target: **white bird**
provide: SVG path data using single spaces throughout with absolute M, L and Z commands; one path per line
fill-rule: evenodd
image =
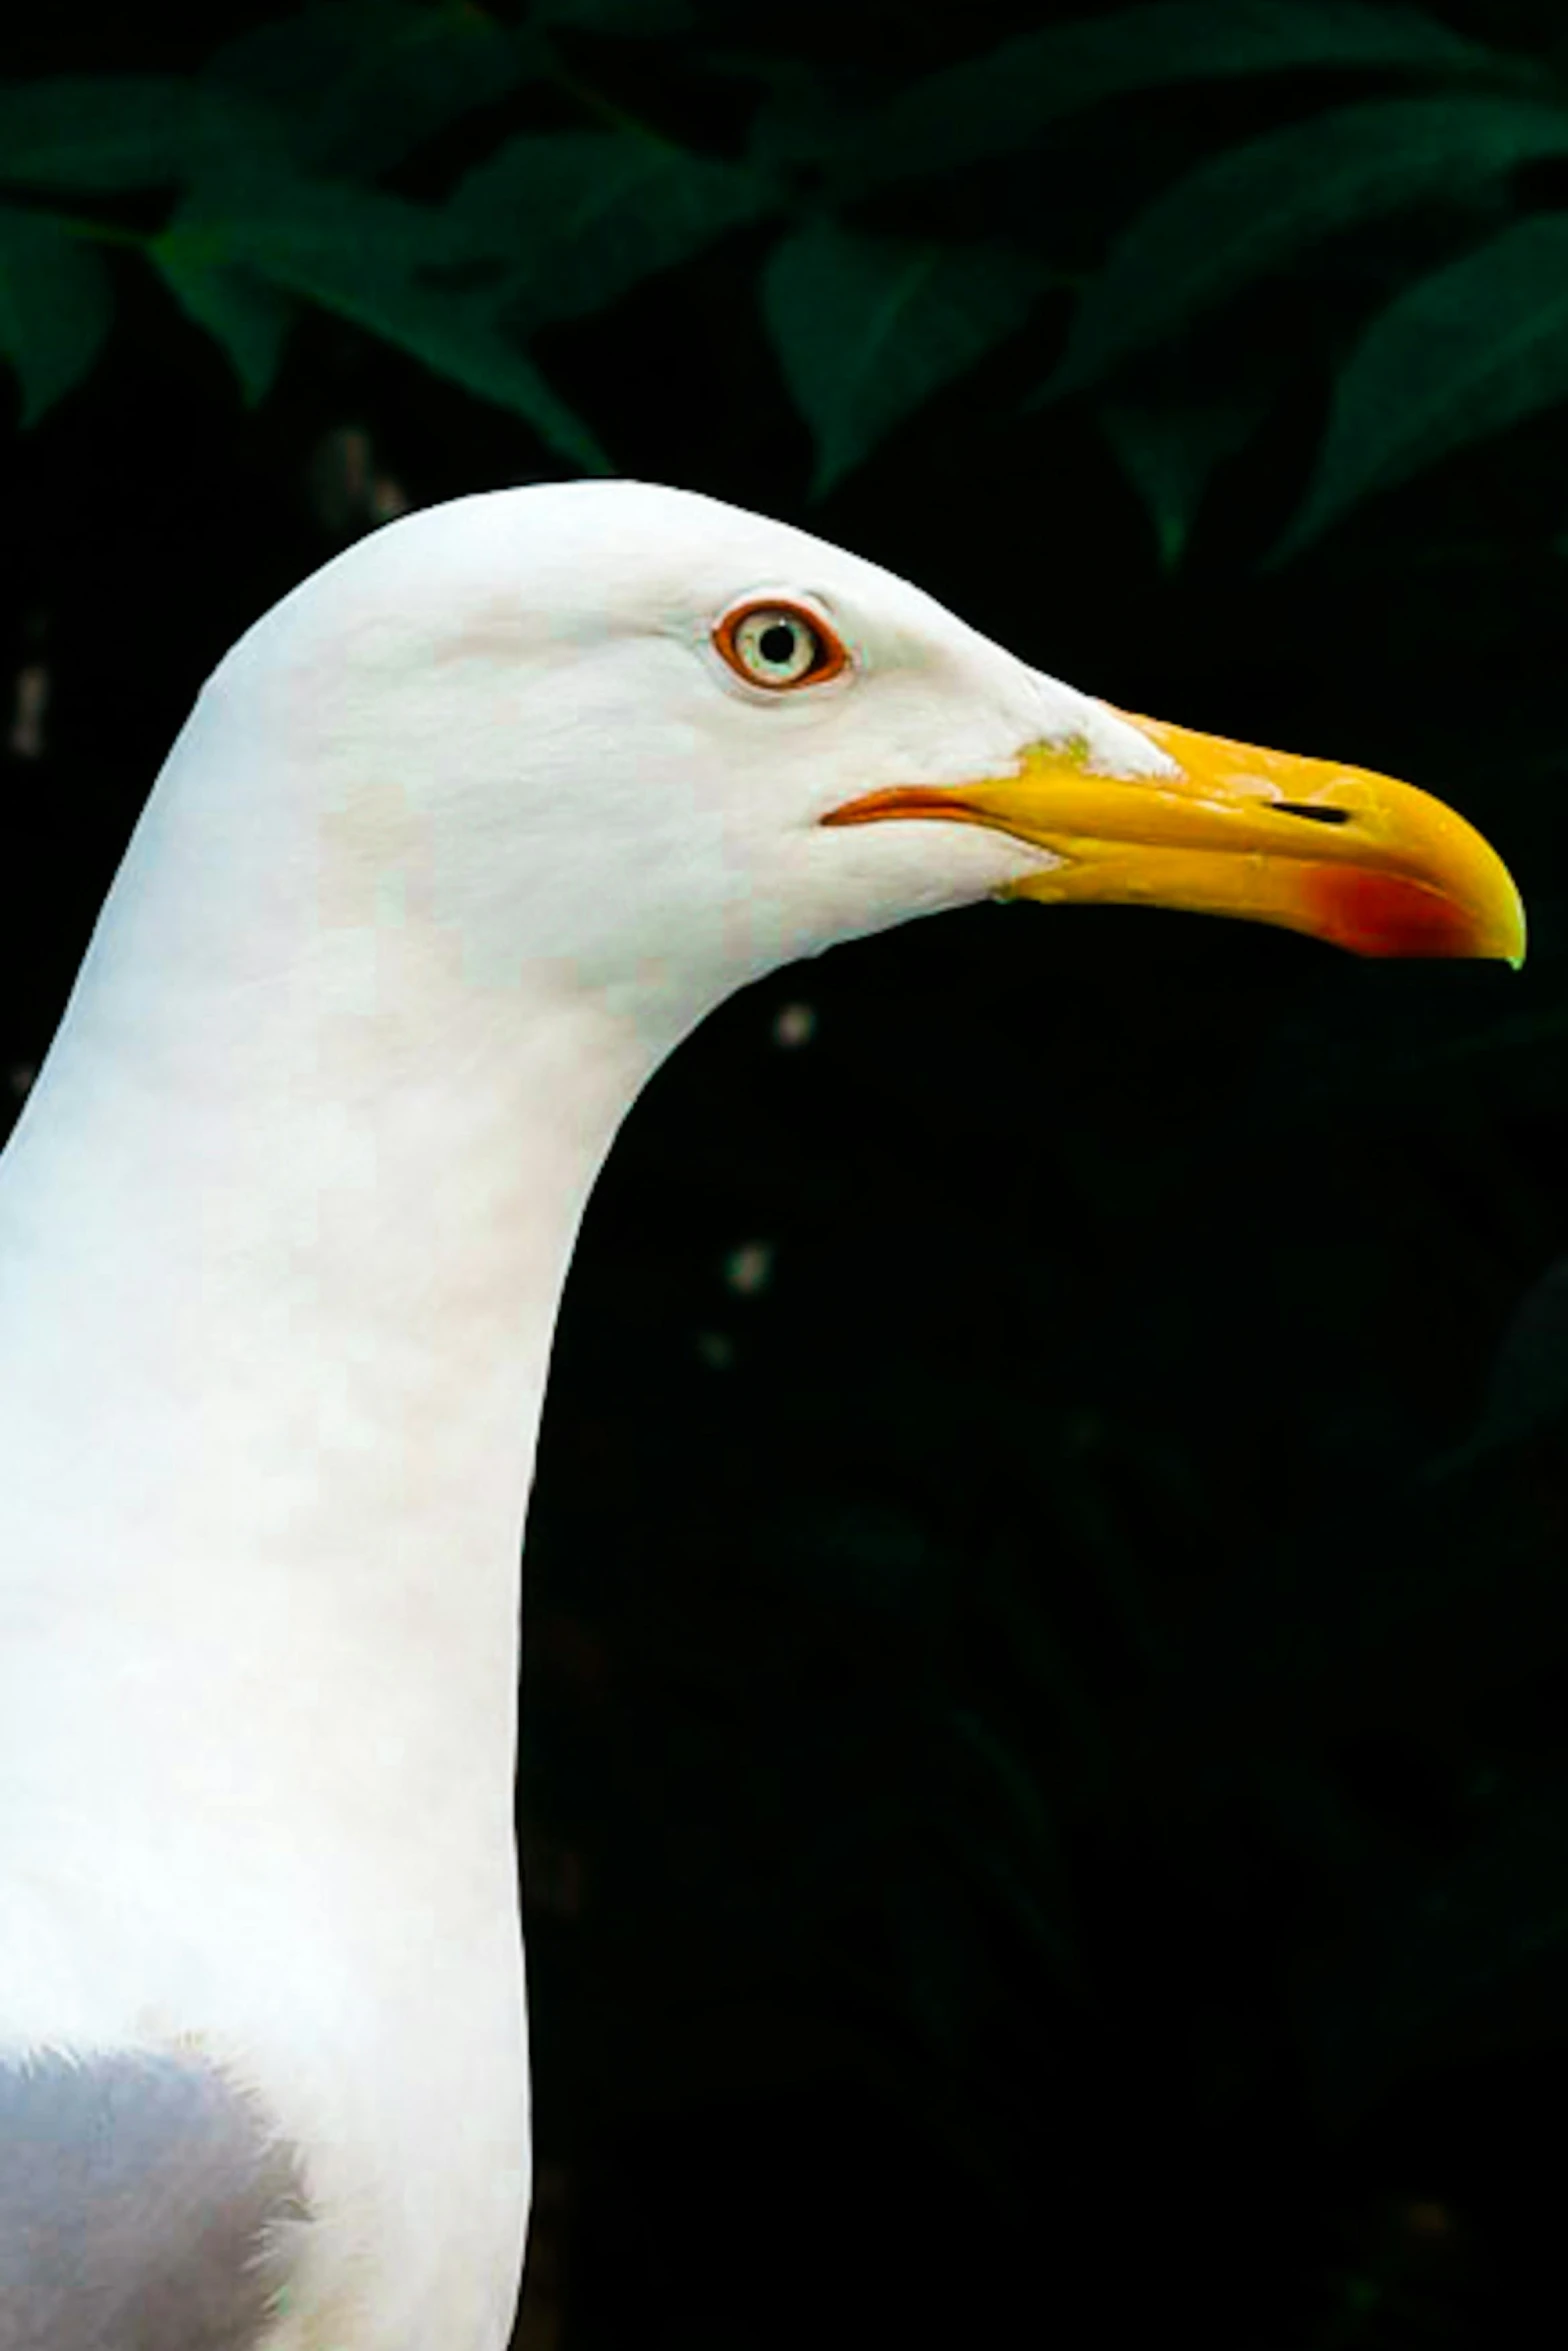
M 1156 900 L 1293 925 L 1368 951 L 1521 956 L 1520 901 L 1499 859 L 1459 817 L 1402 784 L 1136 720 L 1039 672 L 889 573 L 794 529 L 676 489 L 596 480 L 471 496 L 396 522 L 329 563 L 251 628 L 207 681 L 147 803 L 0 1177 L 0 2351 L 500 2351 L 512 2320 L 528 2201 L 526 2017 L 512 1829 L 521 1531 L 556 1307 L 584 1203 L 624 1112 L 657 1063 L 729 991 L 791 957 L 985 895 Z

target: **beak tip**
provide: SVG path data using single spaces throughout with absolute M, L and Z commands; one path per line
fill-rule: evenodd
M 1516 973 L 1524 967 L 1527 950 L 1527 918 L 1522 897 L 1506 868 L 1500 867 L 1500 877 L 1503 884 L 1502 901 L 1497 920 L 1497 944 L 1488 950 L 1493 957 L 1504 962 Z

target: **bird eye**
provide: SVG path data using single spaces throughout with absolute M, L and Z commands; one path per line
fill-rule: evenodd
M 730 667 L 748 682 L 778 691 L 818 683 L 841 672 L 850 658 L 844 646 L 820 618 L 798 606 L 777 602 L 757 602 L 738 607 L 722 619 L 713 632 L 715 645 Z

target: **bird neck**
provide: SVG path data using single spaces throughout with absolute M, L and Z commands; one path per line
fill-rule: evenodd
M 286 781 L 253 777 L 236 822 L 221 822 L 182 737 L 118 877 L 61 1030 L 0 1170 L 1 1595 L 46 1594 L 51 1626 L 112 1604 L 127 1643 L 140 1623 L 153 1677 L 218 1679 L 262 1743 L 277 1679 L 295 1684 L 276 1735 L 301 1740 L 299 1658 L 331 1655 L 358 1679 L 356 1725 L 373 1742 L 378 1713 L 416 1773 L 421 1725 L 442 1754 L 484 1735 L 509 1804 L 521 1532 L 554 1321 L 580 1216 L 622 1114 L 672 1037 L 631 1029 L 552 969 L 488 985 L 465 969 L 461 938 L 413 902 L 393 909 L 333 854 L 320 807 Z

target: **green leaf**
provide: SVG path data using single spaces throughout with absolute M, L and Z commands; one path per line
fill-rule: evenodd
M 508 143 L 464 180 L 451 197 L 446 216 L 470 249 L 505 259 L 508 311 L 531 324 L 583 315 L 604 307 L 641 279 L 690 257 L 735 225 L 755 218 L 774 201 L 769 182 L 746 169 L 697 155 L 672 142 L 633 132 L 597 131 L 520 137 Z
M 0 206 L 0 351 L 15 369 L 22 387 L 21 424 L 28 427 L 90 371 L 112 324 L 113 296 L 107 272 L 99 253 L 50 217 Z
M 274 126 L 236 94 L 165 76 L 131 74 L 100 78 L 65 76 L 0 86 L 0 180 L 36 186 L 107 190 L 175 185 L 195 177 L 212 164 L 232 158 L 239 147 L 264 148 L 275 139 Z
M 1460 70 L 1527 79 L 1538 69 L 1468 41 L 1431 18 L 1402 9 L 1355 5 L 1349 0 L 1157 0 L 1153 3 L 1015 38 L 986 55 L 925 77 L 900 92 L 870 121 L 844 169 L 848 184 L 864 186 L 940 171 L 1032 146 L 1043 126 L 1113 98 L 1193 82 L 1272 72 L 1354 68 L 1447 73 Z
M 772 252 L 763 275 L 765 317 L 793 397 L 812 428 L 818 455 L 811 495 L 818 498 L 858 462 L 891 427 L 1021 326 L 1054 273 L 1031 256 L 1001 245 L 958 245 L 864 235 L 822 221 L 787 238 Z
M 1045 396 L 1079 388 L 1131 353 L 1154 346 L 1239 288 L 1272 274 L 1315 241 L 1418 202 L 1441 200 L 1543 157 L 1568 153 L 1568 109 L 1504 96 L 1457 96 L 1372 101 L 1326 113 L 1221 154 L 1179 181 L 1130 224 L 1081 301 L 1064 360 Z
M 537 68 L 533 45 L 469 0 L 335 0 L 238 34 L 214 55 L 203 70 L 206 83 L 234 88 L 273 111 L 295 159 L 316 170 L 373 177 L 391 167 L 466 113 L 507 96 Z
M 553 448 L 591 471 L 610 471 L 609 460 L 585 423 L 553 391 L 522 349 L 496 325 L 491 296 L 430 284 L 429 270 L 474 259 L 449 217 L 381 192 L 327 182 L 242 179 L 225 188 L 212 187 L 184 208 L 160 243 L 160 259 L 173 252 L 176 266 L 235 264 L 374 333 L 468 390 L 526 418 Z
M 1392 486 L 1454 451 L 1568 397 L 1568 214 L 1551 214 L 1524 221 L 1409 287 L 1371 323 L 1340 372 L 1319 464 L 1301 509 L 1268 560 L 1279 562 L 1372 492 Z
M 764 93 L 753 114 L 746 142 L 747 160 L 766 174 L 822 167 L 860 135 L 859 115 L 846 91 L 825 79 L 812 61 L 723 48 L 702 50 L 699 60 L 703 70 L 759 87 Z
M 301 292 L 313 291 L 306 279 L 335 280 L 358 267 L 377 282 L 470 263 L 476 258 L 462 231 L 444 212 L 383 191 L 308 177 L 290 169 L 260 173 L 243 166 L 230 174 L 212 177 L 180 207 L 161 244 L 173 243 L 182 256 L 215 261 L 244 260 L 284 284 L 299 277 Z
M 149 255 L 184 311 L 217 340 L 233 365 L 247 408 L 259 404 L 275 379 L 294 312 L 290 300 L 243 268 L 204 259 L 174 234 L 154 241 Z
M 1266 409 L 1272 389 L 1258 389 L 1231 397 L 1167 408 L 1124 403 L 1105 410 L 1099 421 L 1126 475 L 1144 501 L 1154 526 L 1161 568 L 1170 573 L 1179 565 L 1201 504 L 1216 469 L 1249 439 Z

